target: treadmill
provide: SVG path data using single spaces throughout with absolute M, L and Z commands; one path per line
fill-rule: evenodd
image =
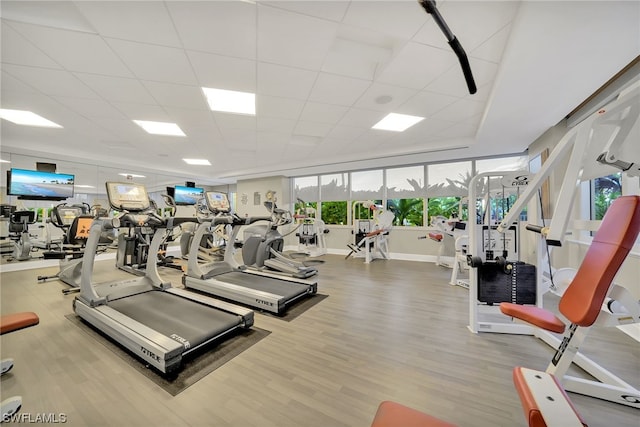
M 83 261 L 79 295 L 74 299 L 73 307 L 76 314 L 102 332 L 163 373 L 168 374 L 178 370 L 184 356 L 208 344 L 230 336 L 236 331 L 253 326 L 254 314 L 251 310 L 173 287 L 159 277 L 156 263 L 148 263 L 144 276 L 125 280 L 95 284 L 92 279 L 96 251 L 101 231 L 134 224 L 155 229 L 148 256 L 155 257 L 166 234 L 174 227 L 193 218 L 162 218 L 151 209 L 147 192 L 143 185 L 130 183 L 106 182 L 107 192 L 111 207 L 123 213 L 115 218 L 101 218 L 94 220 L 90 230 Z
M 317 293 L 317 282 L 298 279 L 292 281 L 285 277 L 279 278 L 252 274 L 241 267 L 237 268 L 225 261 L 221 261 L 199 264 L 197 256 L 189 256 L 186 273 L 183 277 L 183 283 L 186 288 L 195 289 L 228 300 L 275 313 L 279 315 L 283 314 L 290 305 L 299 300 Z M 249 224 L 266 219 L 261 217 L 243 218 L 231 213 L 229 201 L 225 193 L 209 191 L 204 193 L 207 206 L 214 216 L 211 220 L 207 220 L 201 223 L 194 234 L 190 249 L 190 254 L 197 254 L 198 247 L 202 237 L 214 226 L 221 223 L 231 224 L 234 229 L 226 250 L 231 251 L 233 242 L 240 226 Z M 229 254 L 225 253 L 225 259 Z

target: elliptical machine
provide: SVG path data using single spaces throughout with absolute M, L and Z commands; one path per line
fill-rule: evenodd
M 270 270 L 275 273 L 301 279 L 307 278 L 317 274 L 317 269 L 302 262 L 283 256 L 284 238 L 277 228 L 293 222 L 291 212 L 277 207 L 275 193 L 267 192 L 267 201 L 263 204 L 271 214 L 271 221 L 266 225 L 254 225 L 244 231 L 245 237 L 242 247 L 242 260 L 247 267 L 259 270 Z
M 50 221 L 54 226 L 63 230 L 64 238 L 61 250 L 55 251 L 48 251 L 43 253 L 45 259 L 60 259 L 60 267 L 57 274 L 49 276 L 38 276 L 36 280 L 41 281 L 56 278 L 71 287 L 63 290 L 64 295 L 79 291 L 84 251 L 92 222 L 97 217 L 97 213 L 91 213 L 92 209 L 87 203 L 68 205 L 62 202 L 51 210 Z M 112 244 L 112 240 L 102 235 L 99 242 L 104 252 L 107 244 Z
M 22 261 L 31 259 L 31 254 L 32 248 L 31 237 L 29 233 L 29 225 L 32 225 L 36 223 L 38 218 L 35 211 L 24 210 L 12 212 L 10 215 L 9 229 L 10 237 L 14 242 L 14 247 L 12 255 L 13 260 Z

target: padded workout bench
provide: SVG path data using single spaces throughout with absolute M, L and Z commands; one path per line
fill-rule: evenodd
M 521 401 L 525 417 L 529 427 L 587 427 L 577 413 L 567 395 L 558 382 L 551 374 L 520 367 L 516 367 L 513 371 L 513 380 Z M 379 406 L 371 427 L 455 427 L 455 425 L 441 420 L 416 410 L 391 401 L 384 401 Z
M 16 331 L 37 325 L 39 322 L 39 317 L 34 312 L 22 312 L 0 316 L 0 335 Z M 14 396 L 3 400 L 0 404 L 0 422 L 8 421 L 12 415 L 16 413 L 21 408 L 22 398 L 19 396 Z M 1 362 L 1 374 L 7 373 L 13 366 L 13 359 L 3 359 Z

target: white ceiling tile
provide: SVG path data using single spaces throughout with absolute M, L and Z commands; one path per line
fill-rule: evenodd
M 449 105 L 433 115 L 432 118 L 436 120 L 442 120 L 454 122 L 458 122 L 483 113 L 485 102 L 480 102 L 469 99 L 461 99 Z
M 310 122 L 299 120 L 294 130 L 294 135 L 301 135 L 308 136 L 323 137 L 327 135 L 333 127 L 333 125 L 326 123 Z
M 131 73 L 100 36 L 93 34 L 57 29 L 26 24 L 13 23 L 12 27 L 40 49 L 46 51 L 51 58 L 69 71 L 83 72 L 126 77 L 130 77 Z
M 343 76 L 339 76 L 321 72 L 309 96 L 309 100 L 329 104 L 350 106 L 359 99 L 371 84 L 371 81 L 361 80 Z
M 379 83 L 373 83 L 367 90 L 358 100 L 355 104 L 356 107 L 366 109 L 384 111 L 388 112 L 395 111 L 398 106 L 402 104 L 415 94 L 415 90 Z
M 453 121 L 437 120 L 429 118 L 423 120 L 400 134 L 404 139 L 418 143 L 423 141 L 432 140 L 441 132 L 457 124 Z
M 213 115 L 217 124 L 224 135 L 226 131 L 233 129 L 247 131 L 255 131 L 257 127 L 256 122 L 256 117 L 252 116 L 235 114 L 219 113 L 214 112 Z
M 121 111 L 115 108 L 110 104 L 102 100 L 81 98 L 76 98 L 61 96 L 53 96 L 54 99 L 80 115 L 89 118 L 101 118 L 122 119 L 126 118 Z
M 294 67 L 310 69 L 319 69 L 335 37 L 338 26 L 336 23 L 268 7 L 258 7 L 258 60 Z
M 156 105 L 143 104 L 123 102 L 114 102 L 113 106 L 123 113 L 127 117 L 131 120 L 137 120 L 169 122 L 169 117 L 165 111 L 160 106 Z M 134 126 L 138 127 L 136 124 L 132 123 Z
M 295 120 L 270 117 L 257 117 L 257 130 L 260 132 L 276 132 L 281 134 L 285 134 L 289 135 L 293 133 L 295 127 L 297 122 Z
M 191 51 L 186 51 L 192 66 L 195 71 L 199 84 L 204 87 L 218 88 L 223 89 L 247 92 L 256 92 L 256 62 L 251 60 Z
M 113 39 L 104 39 L 137 78 L 144 80 L 196 85 L 197 81 L 187 57 L 183 50 L 174 48 Z
M 180 40 L 176 32 L 164 2 L 154 1 L 79 1 L 74 3 L 85 17 L 100 34 L 105 37 L 115 37 L 121 39 L 166 46 L 181 47 Z
M 307 102 L 300 117 L 300 120 L 333 124 L 336 124 L 345 115 L 349 108 L 344 106 L 331 105 L 313 102 Z
M 174 122 L 178 122 L 195 127 L 207 127 L 211 129 L 216 129 L 212 111 L 206 109 L 200 110 L 196 110 L 188 108 L 181 108 L 168 106 L 164 106 L 164 109 Z
M 76 2 L 64 1 L 4 1 L 1 3 L 3 19 L 55 28 L 65 29 L 74 31 L 96 33 L 95 29 L 78 10 Z
M 496 63 L 499 63 L 502 57 L 511 29 L 511 25 L 507 25 L 502 29 L 484 42 L 479 46 L 469 53 L 469 56 L 475 58 Z
M 42 68 L 3 64 L 3 70 L 17 79 L 38 90 L 47 95 L 57 95 L 84 98 L 97 98 L 99 96 L 73 74 L 67 71 Z
M 346 141 L 351 141 L 355 139 L 361 135 L 366 132 L 367 128 L 350 126 L 337 125 L 327 134 L 327 138 L 343 143 Z
M 429 117 L 461 98 L 425 91 L 421 91 L 404 103 L 398 107 L 396 112 L 404 114 L 414 115 L 424 117 Z
M 256 59 L 256 6 L 245 2 L 215 1 L 196 1 L 192 2 L 165 2 L 166 6 L 169 10 L 173 21 L 180 35 L 184 48 L 188 50 L 194 50 L 251 59 Z
M 154 105 L 156 102 L 143 85 L 138 80 L 123 78 L 81 73 L 74 73 L 78 78 L 107 101 L 116 102 L 128 102 Z
M 153 97 L 160 105 L 165 106 L 188 108 L 200 110 L 208 110 L 208 105 L 200 87 L 156 82 L 143 81 L 142 84 L 146 87 Z
M 351 108 L 338 124 L 342 126 L 356 127 L 361 128 L 369 129 L 384 117 L 386 113 L 378 111 L 358 109 L 359 108 Z
M 0 79 L 0 90 L 2 94 L 2 99 L 8 93 L 13 93 L 18 94 L 22 92 L 31 93 L 36 93 L 40 92 L 37 89 L 18 79 L 4 70 L 2 70 Z
M 313 86 L 317 76 L 316 72 L 277 65 L 258 62 L 258 82 L 257 93 L 260 95 L 267 95 L 306 100 Z
M 40 50 L 11 28 L 10 24 L 3 21 L 1 28 L 1 57 L 2 63 L 60 69 L 63 68 Z
M 273 117 L 298 120 L 305 104 L 304 101 L 297 99 L 277 97 L 275 96 L 258 95 L 256 98 L 256 105 L 257 112 L 260 117 Z
M 417 2 L 409 1 L 375 1 L 371 2 L 357 1 L 352 1 L 343 22 L 349 24 L 370 29 L 402 39 L 410 39 L 422 26 L 428 19 L 428 15 Z
M 386 83 L 398 86 L 418 89 L 422 89 L 429 83 L 439 76 L 457 62 L 455 55 L 451 50 L 445 50 L 417 43 L 411 42 L 406 44 L 396 57 L 383 69 L 378 78 L 379 82 Z
M 313 0 L 311 1 L 260 1 L 260 6 L 272 6 L 276 8 L 285 9 L 305 15 L 326 19 L 338 22 L 342 21 L 350 2 L 342 1 Z
M 454 138 L 463 138 L 467 137 L 470 138 L 475 137 L 478 129 L 478 120 L 475 118 L 469 122 L 462 122 L 443 130 L 443 131 L 437 133 L 438 138 L 445 138 L 449 139 Z
M 367 80 L 374 80 L 378 63 L 346 54 L 338 53 L 330 51 L 325 58 L 321 70 L 324 72 Z

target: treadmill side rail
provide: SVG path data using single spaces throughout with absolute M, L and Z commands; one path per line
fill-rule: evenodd
M 74 302 L 74 310 L 80 317 L 97 328 L 128 349 L 136 355 L 164 373 L 169 373 L 176 369 L 180 366 L 184 349 L 183 345 L 105 305 L 92 308 L 77 298 Z
M 166 289 L 166 292 L 209 306 L 237 315 L 241 317 L 244 328 L 248 329 L 254 324 L 254 314 L 253 310 L 209 297 L 184 290 L 185 289 L 174 288 Z

